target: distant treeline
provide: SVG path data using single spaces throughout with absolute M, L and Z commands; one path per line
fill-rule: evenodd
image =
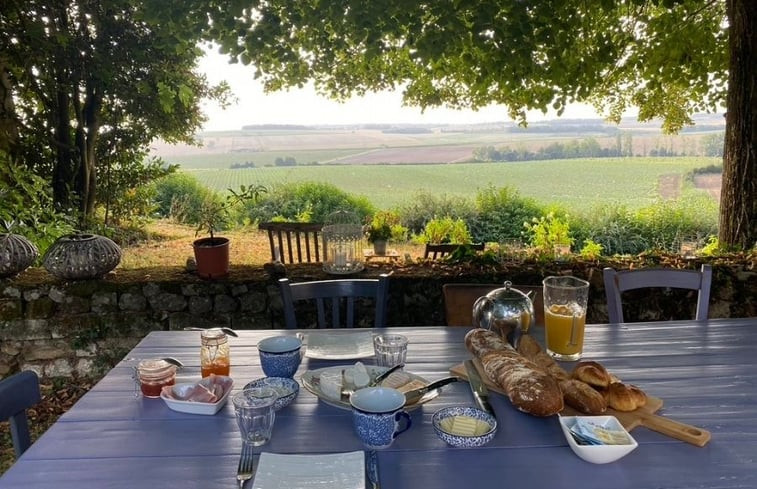
M 314 128 L 312 127 L 303 125 L 287 124 L 255 124 L 253 125 L 248 125 L 242 126 L 242 130 L 310 130 Z
M 506 146 L 498 148 L 491 146 L 480 147 L 474 150 L 473 157 L 475 162 L 500 161 L 525 161 L 580 158 L 636 157 L 707 156 L 717 157 L 723 155 L 723 143 L 724 133 L 718 133 L 702 137 L 698 148 L 692 148 L 688 151 L 680 152 L 661 146 L 652 148 L 644 154 L 633 150 L 633 136 L 629 133 L 616 135 L 616 145 L 608 147 L 603 147 L 593 138 L 569 141 L 564 143 L 558 142 L 551 143 L 536 150 Z

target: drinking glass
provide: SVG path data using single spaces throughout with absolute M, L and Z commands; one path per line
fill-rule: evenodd
M 587 281 L 571 276 L 551 276 L 544 279 L 543 283 L 545 334 L 547 352 L 555 359 L 565 361 L 574 361 L 580 359 L 582 355 L 589 285 Z
M 232 400 L 235 410 L 236 419 L 241 433 L 243 442 L 255 446 L 259 446 L 268 442 L 271 438 L 275 415 L 274 404 L 277 398 L 277 394 L 275 390 L 269 387 L 247 388 L 233 396 Z
M 377 366 L 392 367 L 399 364 L 405 363 L 406 355 L 407 351 L 408 339 L 404 336 L 396 334 L 382 334 L 374 336 L 373 340 L 376 362 Z

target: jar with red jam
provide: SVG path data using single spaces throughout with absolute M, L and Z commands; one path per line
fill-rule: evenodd
M 137 377 L 143 396 L 149 398 L 156 398 L 160 396 L 161 391 L 164 386 L 170 386 L 175 384 L 177 367 L 174 365 L 162 359 L 148 359 L 140 361 L 137 367 Z

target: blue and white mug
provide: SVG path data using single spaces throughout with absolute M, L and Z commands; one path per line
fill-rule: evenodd
M 365 446 L 370 449 L 377 449 L 388 448 L 398 435 L 410 428 L 411 424 L 411 419 L 408 413 L 402 409 L 405 403 L 405 397 L 403 393 L 395 389 L 383 387 L 370 387 L 355 391 L 350 397 L 350 403 L 352 407 L 354 428 L 357 435 Z
M 293 378 L 300 364 L 302 358 L 301 353 L 302 341 L 298 338 L 294 336 L 281 335 L 263 339 L 257 344 L 262 368 L 266 376 L 271 377 L 278 377 Z

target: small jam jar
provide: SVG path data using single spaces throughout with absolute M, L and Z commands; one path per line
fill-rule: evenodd
M 230 351 L 227 334 L 221 329 L 208 329 L 201 332 L 201 374 L 203 378 L 211 374 L 228 376 L 230 372 Z
M 147 359 L 140 361 L 137 367 L 137 374 L 142 394 L 148 398 L 156 398 L 160 396 L 161 391 L 164 386 L 175 385 L 177 367 L 174 365 L 161 359 Z

